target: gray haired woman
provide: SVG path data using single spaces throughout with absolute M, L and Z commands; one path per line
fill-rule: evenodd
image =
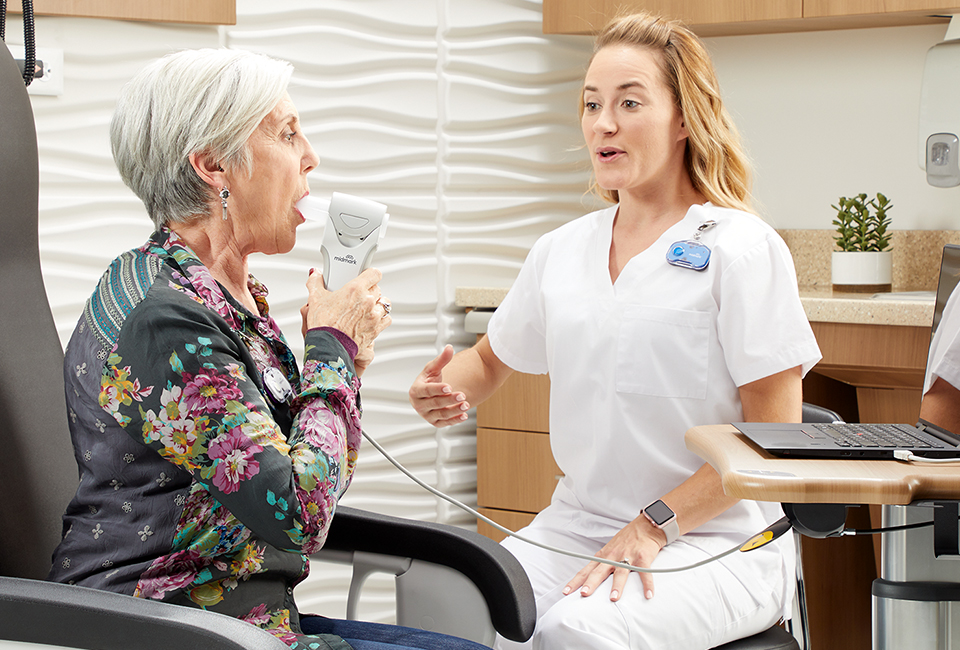
M 141 198 L 157 229 L 145 244 L 118 257 L 108 268 L 87 303 L 65 353 L 69 422 L 82 481 L 64 516 L 64 538 L 55 553 L 50 579 L 221 612 L 260 626 L 295 648 L 479 648 L 475 643 L 395 627 L 298 615 L 292 588 L 309 574 L 309 555 L 323 545 L 337 502 L 351 481 L 360 443 L 359 377 L 373 358 L 373 340 L 392 322 L 379 287 L 380 271 L 371 268 L 336 292 L 325 291 L 321 274 L 310 272 L 302 315 L 306 354 L 300 366 L 268 309 L 266 288 L 247 271 L 250 253 L 289 253 L 303 218 L 295 204 L 308 193 L 307 175 L 319 161 L 302 131 L 298 113 L 286 90 L 293 68 L 287 63 L 247 52 L 222 49 L 177 52 L 148 65 L 123 89 L 111 127 L 112 150 L 123 181 Z

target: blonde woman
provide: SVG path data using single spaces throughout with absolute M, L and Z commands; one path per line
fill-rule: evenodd
M 672 567 L 699 561 L 737 545 L 781 516 L 778 505 L 740 501 L 724 496 L 717 473 L 684 447 L 683 435 L 691 426 L 739 421 L 800 421 L 802 376 L 821 356 L 800 303 L 791 256 L 777 232 L 749 212 L 749 173 L 735 130 L 722 105 L 710 58 L 696 37 L 680 25 L 641 13 L 614 21 L 600 34 L 585 77 L 580 107 L 583 135 L 592 160 L 597 191 L 614 205 L 562 226 L 538 241 L 480 343 L 454 356 L 449 346 L 424 369 L 409 391 L 412 404 L 425 419 L 439 427 L 464 420 L 466 409 L 488 397 L 512 371 L 551 374 L 551 448 L 564 474 L 549 505 L 524 532 L 529 537 L 580 552 L 644 567 Z M 708 648 L 767 629 L 790 606 L 795 562 L 790 544 L 772 544 L 747 555 L 737 554 L 695 570 L 655 576 L 572 559 L 510 539 L 504 542 L 521 561 L 535 589 L 539 621 L 532 643 L 535 648 Z

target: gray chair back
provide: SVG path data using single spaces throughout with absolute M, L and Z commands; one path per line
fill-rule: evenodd
M 822 406 L 817 405 L 810 403 L 802 402 L 802 423 L 820 423 L 829 424 L 842 422 L 842 418 L 834 411 Z
M 8 49 L 0 43 L 0 333 L 0 476 L 0 575 L 29 578 L 44 578 L 49 571 L 52 553 L 61 538 L 61 515 L 76 489 L 78 473 L 69 436 L 63 386 L 63 354 L 48 301 L 41 272 L 38 241 L 38 147 L 32 107 L 20 72 Z

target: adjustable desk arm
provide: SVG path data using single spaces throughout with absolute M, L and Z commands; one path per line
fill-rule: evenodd
M 803 535 L 814 538 L 822 538 L 838 536 L 844 527 L 849 506 L 844 504 L 788 503 L 782 503 L 782 509 L 795 530 Z
M 792 526 L 803 535 L 814 538 L 822 538 L 838 536 L 844 528 L 848 505 L 840 504 L 783 503 L 782 508 Z M 934 549 L 935 557 L 960 557 L 960 527 L 957 522 L 960 518 L 960 501 L 933 501 Z

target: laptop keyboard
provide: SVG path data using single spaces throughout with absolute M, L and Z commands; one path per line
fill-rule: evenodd
M 845 423 L 847 424 L 817 424 L 812 427 L 834 439 L 839 446 L 848 447 L 878 447 L 901 448 L 933 448 L 931 444 L 913 434 L 913 429 L 902 428 L 895 425 Z

